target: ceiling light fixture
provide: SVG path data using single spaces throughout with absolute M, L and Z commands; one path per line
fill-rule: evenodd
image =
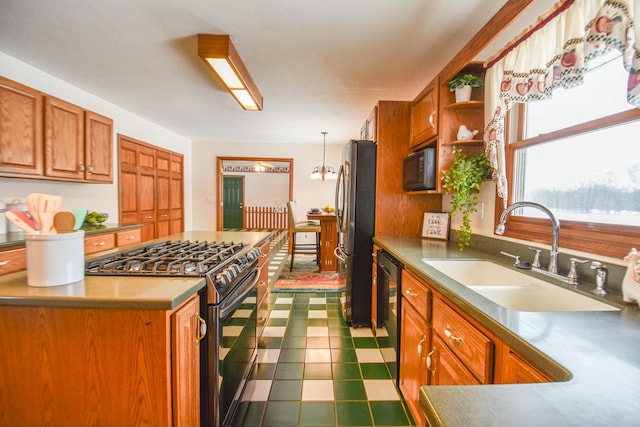
M 323 137 L 323 159 L 322 166 L 316 166 L 310 176 L 310 178 L 315 180 L 320 178 L 323 182 L 326 179 L 334 180 L 337 179 L 337 175 L 333 167 L 329 166 L 325 166 L 326 137 L 328 132 L 324 131 L 320 133 L 322 133 Z
M 262 110 L 263 104 L 263 98 L 232 43 L 228 35 L 216 35 L 198 34 L 198 54 L 222 81 L 232 95 L 244 110 Z

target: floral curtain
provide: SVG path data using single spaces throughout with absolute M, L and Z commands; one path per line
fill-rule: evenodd
M 506 208 L 508 192 L 505 164 L 505 144 L 504 123 L 507 112 L 515 103 L 525 103 L 550 98 L 554 89 L 559 87 L 568 88 L 581 84 L 588 67 L 589 61 L 614 49 L 621 52 L 625 69 L 629 72 L 627 102 L 640 107 L 640 56 L 635 45 L 636 37 L 633 20 L 633 3 L 639 0 L 563 0 L 556 4 L 554 8 L 486 63 L 487 71 L 485 78 L 485 137 L 487 155 L 491 163 L 498 194 L 503 200 Z

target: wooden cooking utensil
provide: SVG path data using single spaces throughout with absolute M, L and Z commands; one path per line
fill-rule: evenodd
M 72 211 L 66 210 L 59 210 L 53 217 L 53 227 L 57 233 L 68 233 L 73 231 L 75 225 L 76 219 L 75 215 Z
M 35 229 L 25 222 L 17 215 L 16 215 L 15 211 L 7 211 L 6 210 L 5 215 L 9 221 L 10 221 L 26 233 L 27 233 L 31 234 L 36 232 Z

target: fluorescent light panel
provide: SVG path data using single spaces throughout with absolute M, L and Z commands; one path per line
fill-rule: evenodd
M 198 34 L 198 54 L 205 62 L 216 74 L 221 80 L 240 105 L 246 110 L 262 110 L 262 106 L 263 98 L 244 65 L 241 60 L 228 35 L 212 35 Z

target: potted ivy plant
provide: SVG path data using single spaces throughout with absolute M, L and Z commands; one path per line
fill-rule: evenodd
M 476 87 L 481 87 L 483 83 L 482 78 L 476 75 L 472 74 L 462 74 L 457 76 L 450 80 L 448 84 L 449 86 L 450 92 L 455 92 L 456 102 L 460 102 L 469 101 L 471 97 L 471 92 L 472 88 Z
M 451 218 L 455 213 L 460 212 L 462 216 L 462 222 L 459 229 L 456 233 L 458 237 L 460 251 L 463 251 L 464 247 L 469 245 L 472 233 L 470 215 L 477 211 L 478 195 L 481 185 L 491 174 L 491 169 L 490 164 L 484 152 L 479 153 L 466 157 L 463 154 L 461 149 L 453 147 L 454 161 L 450 168 L 442 171 L 443 188 L 447 194 L 451 194 L 452 198 L 451 202 L 452 206 L 449 214 Z

